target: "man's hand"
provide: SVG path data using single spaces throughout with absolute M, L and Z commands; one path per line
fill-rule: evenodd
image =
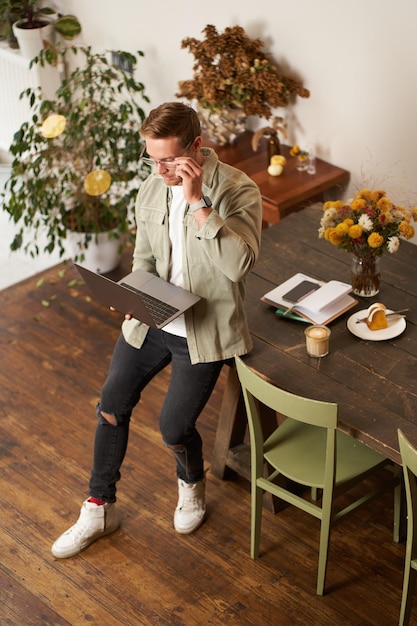
M 190 157 L 183 156 L 177 158 L 175 162 L 178 163 L 176 170 L 176 174 L 182 179 L 182 182 L 184 197 L 188 204 L 192 204 L 200 201 L 204 194 L 202 190 L 203 169 L 195 160 Z M 202 227 L 207 218 L 210 214 L 212 210 L 210 207 L 204 207 L 193 212 L 198 229 Z
M 175 160 L 176 166 L 176 174 L 181 177 L 182 181 L 183 191 L 185 200 L 190 204 L 192 204 L 199 201 L 203 195 L 202 188 L 203 169 L 195 160 L 190 157 L 183 156 L 178 158 Z
M 132 315 L 130 314 L 125 314 L 124 318 L 126 319 L 124 320 L 128 320 L 132 319 Z M 115 308 L 110 306 L 111 307 L 109 307 L 112 312 L 115 312 L 116 310 Z

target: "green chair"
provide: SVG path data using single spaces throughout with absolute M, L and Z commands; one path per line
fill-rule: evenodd
M 242 388 L 247 414 L 251 445 L 251 556 L 255 559 L 259 557 L 259 548 L 264 490 L 321 520 L 317 589 L 317 595 L 324 595 L 330 528 L 334 522 L 387 489 L 395 489 L 395 505 L 394 538 L 399 541 L 400 491 L 400 469 L 383 456 L 338 430 L 338 406 L 334 403 L 317 401 L 292 394 L 272 385 L 246 366 L 239 357 L 235 357 L 237 372 Z M 340 510 L 334 510 L 334 499 L 383 466 L 390 467 L 389 479 L 382 481 L 382 486 L 363 495 Z M 264 441 L 260 415 L 262 404 L 285 418 L 277 420 L 277 429 Z M 310 488 L 312 497 L 305 497 L 291 489 L 289 481 Z M 314 500 L 317 490 L 321 490 L 321 499 Z M 269 465 L 267 478 L 263 469 Z
M 407 439 L 401 430 L 398 430 L 398 435 L 400 451 L 402 460 L 407 506 L 407 535 L 402 598 L 399 622 L 400 626 L 405 626 L 409 624 L 417 578 L 417 451 Z

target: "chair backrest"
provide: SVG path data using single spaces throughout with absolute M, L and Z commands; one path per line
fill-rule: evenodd
M 402 431 L 398 428 L 398 435 L 400 451 L 402 460 L 403 466 L 407 467 L 416 477 L 417 475 L 417 449 L 411 444 Z
M 275 386 L 262 378 L 245 364 L 240 357 L 235 356 L 235 361 L 238 375 L 241 385 L 247 413 L 249 431 L 251 442 L 251 464 L 253 473 L 259 475 L 261 471 L 264 449 L 264 437 L 260 412 L 260 406 L 264 405 L 283 416 L 306 424 L 325 429 L 327 433 L 326 444 L 326 466 L 324 482 L 329 485 L 334 482 L 334 471 L 336 460 L 336 432 L 338 420 L 338 405 L 334 403 L 322 402 L 296 395 Z
M 402 462 L 407 506 L 407 533 L 402 597 L 399 622 L 400 626 L 404 626 L 410 623 L 413 601 L 413 597 L 415 592 L 417 571 L 416 545 L 417 529 L 417 450 L 408 440 L 400 429 L 398 429 L 398 438 Z
M 417 450 L 408 440 L 400 429 L 398 431 L 398 437 L 401 456 L 403 466 L 404 480 L 406 493 L 409 523 L 417 516 Z
M 235 361 L 238 375 L 244 394 L 246 393 L 249 403 L 254 405 L 255 413 L 259 413 L 253 399 L 260 401 L 271 409 L 287 417 L 309 424 L 331 429 L 336 429 L 338 422 L 338 405 L 335 403 L 319 401 L 293 394 L 275 386 L 262 378 L 245 364 L 240 357 L 235 357 Z

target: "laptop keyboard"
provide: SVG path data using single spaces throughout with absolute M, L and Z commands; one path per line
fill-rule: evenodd
M 178 311 L 178 309 L 157 298 L 154 297 L 128 284 L 122 282 L 121 284 L 139 295 L 146 308 L 154 320 L 156 324 L 161 324 L 163 323 Z

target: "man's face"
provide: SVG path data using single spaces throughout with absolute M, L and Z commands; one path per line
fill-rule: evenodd
M 172 186 L 182 184 L 182 178 L 176 174 L 175 158 L 184 155 L 185 151 L 177 137 L 170 137 L 161 139 L 146 138 L 146 147 L 147 155 L 153 160 L 156 171 L 163 179 L 166 184 Z

